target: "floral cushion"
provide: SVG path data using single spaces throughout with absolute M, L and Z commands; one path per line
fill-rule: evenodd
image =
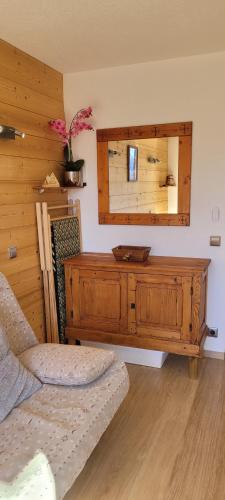
M 10 349 L 4 330 L 0 326 L 0 422 L 2 422 L 12 409 L 20 404 L 24 400 L 30 396 L 39 389 L 40 389 L 42 385 L 40 381 L 21 364 L 19 360 Z
M 39 452 L 24 468 L 20 474 L 10 483 L 0 481 L 0 500 L 55 500 L 56 496 L 55 481 L 49 464 L 47 459 L 43 453 Z
M 16 356 L 21 353 L 25 350 L 39 343 L 31 327 L 27 321 L 8 282 L 4 275 L 0 272 L 0 326 L 5 330 L 10 347 L 10 348 Z
M 105 372 L 115 359 L 115 355 L 113 351 L 108 351 L 90 347 L 53 344 L 40 344 L 27 350 L 19 356 L 21 362 L 44 383 L 63 385 L 78 385 L 87 384 L 93 381 Z

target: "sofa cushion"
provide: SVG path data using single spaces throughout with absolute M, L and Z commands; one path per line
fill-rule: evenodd
M 40 451 L 24 468 L 16 478 L 10 483 L 0 481 L 0 499 L 9 500 L 23 500 L 27 499 L 38 500 L 56 500 L 56 494 L 55 483 L 51 468 L 45 455 Z
M 32 457 L 37 449 L 41 449 L 48 458 L 56 481 L 57 500 L 62 500 L 68 490 L 73 484 L 91 453 L 110 422 L 127 393 L 129 384 L 127 371 L 125 365 L 120 361 L 115 361 L 103 375 L 91 383 L 83 386 L 62 386 L 43 384 L 41 389 L 13 410 L 0 426 L 0 478 L 4 481 L 11 481 L 23 468 Z
M 21 353 L 25 350 L 34 345 L 38 344 L 37 339 L 32 329 L 26 319 L 9 284 L 7 280 L 4 275 L 0 272 L 0 326 L 4 328 L 11 350 L 17 355 Z
M 108 351 L 90 347 L 53 344 L 40 344 L 23 352 L 19 357 L 22 363 L 44 383 L 60 385 L 78 385 L 87 384 L 93 381 L 105 372 L 115 359 L 115 355 L 113 351 Z
M 42 385 L 40 381 L 22 365 L 18 359 L 9 348 L 4 330 L 0 327 L 0 422 L 2 422 L 12 409 L 39 389 L 40 389 Z

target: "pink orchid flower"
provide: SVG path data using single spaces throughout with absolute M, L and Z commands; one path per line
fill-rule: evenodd
M 92 108 L 90 107 L 79 110 L 73 118 L 70 125 L 69 130 L 66 129 L 66 123 L 63 119 L 58 119 L 49 121 L 49 127 L 53 130 L 62 138 L 64 142 L 68 143 L 71 138 L 76 136 L 84 130 L 93 130 L 92 126 L 84 121 L 92 116 Z
M 64 146 L 67 146 L 68 157 L 68 161 L 73 161 L 72 146 L 72 138 L 78 136 L 82 131 L 87 130 L 93 130 L 92 125 L 84 121 L 88 119 L 92 116 L 92 108 L 90 105 L 89 107 L 79 110 L 75 115 L 72 120 L 68 131 L 66 128 L 66 123 L 63 119 L 58 119 L 49 121 L 49 127 L 53 130 L 59 135 L 63 142 Z

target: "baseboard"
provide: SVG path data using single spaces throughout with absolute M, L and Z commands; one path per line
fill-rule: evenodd
M 225 353 L 223 352 L 219 352 L 207 350 L 204 350 L 204 357 L 217 359 L 224 360 L 225 358 Z

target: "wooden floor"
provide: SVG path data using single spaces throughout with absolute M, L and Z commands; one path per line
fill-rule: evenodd
M 161 370 L 133 365 L 128 366 L 131 384 L 130 392 L 114 419 L 91 456 L 84 469 L 65 499 L 70 500 L 216 500 L 225 500 L 225 365 L 223 361 L 212 359 L 205 359 L 201 361 L 199 380 L 190 380 L 187 375 L 187 359 L 180 357 L 170 356 Z

